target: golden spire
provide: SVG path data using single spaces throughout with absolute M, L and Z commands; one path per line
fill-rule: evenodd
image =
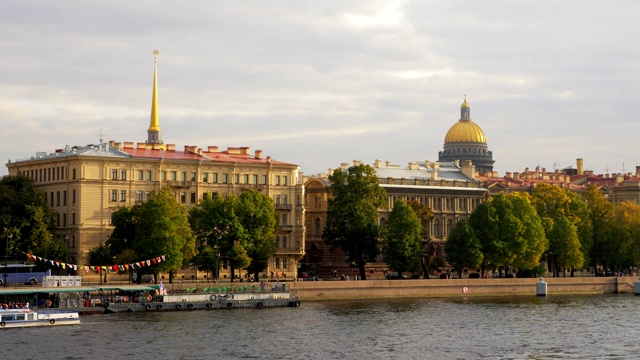
M 159 123 L 158 105 L 157 86 L 157 60 L 158 50 L 154 50 L 154 73 L 153 84 L 152 105 L 151 110 L 150 125 L 148 129 L 148 139 L 147 143 L 151 143 L 162 144 L 161 135 L 161 131 Z

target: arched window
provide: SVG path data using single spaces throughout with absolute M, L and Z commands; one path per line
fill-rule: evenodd
M 275 240 L 276 248 L 279 248 L 280 246 L 280 240 L 279 236 L 276 236 Z
M 283 236 L 282 241 L 282 248 L 287 248 L 287 237 L 285 236 Z
M 447 221 L 446 232 L 446 236 L 447 236 L 451 233 L 452 227 L 453 222 L 452 219 L 448 219 Z
M 440 223 L 438 219 L 434 219 L 433 224 L 433 233 L 435 237 L 440 236 Z

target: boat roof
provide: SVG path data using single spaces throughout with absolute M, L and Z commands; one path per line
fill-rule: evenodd
M 63 287 L 30 287 L 0 288 L 0 295 L 24 294 L 41 293 L 58 293 L 81 292 L 89 292 L 110 291 L 114 290 L 131 291 L 141 290 L 146 291 L 155 290 L 159 289 L 159 285 L 106 285 L 85 286 Z

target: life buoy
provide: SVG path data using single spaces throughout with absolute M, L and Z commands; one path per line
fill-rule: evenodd
M 194 306 L 193 305 L 193 304 L 189 303 L 187 306 L 187 308 L 191 310 L 191 308 L 192 310 Z
M 50 324 L 53 324 L 51 325 L 55 324 L 55 319 L 51 319 L 50 322 Z
M 153 298 L 152 297 L 151 295 L 147 295 L 146 300 L 149 302 L 151 302 Z
M 160 304 L 159 304 L 156 306 L 157 310 L 160 310 L 164 307 Z
M 466 286 L 462 288 L 462 293 L 466 293 L 464 294 L 468 293 L 468 289 Z
M 234 303 L 228 302 L 226 305 L 228 309 L 229 307 L 229 309 L 232 308 L 233 304 Z
M 175 308 L 176 306 L 176 309 L 179 309 L 177 310 L 181 309 L 181 304 L 176 304 Z
M 215 301 L 216 299 L 216 295 L 211 295 L 210 298 L 210 300 Z
M 258 309 L 262 308 L 264 304 L 262 302 L 258 302 L 256 305 L 256 306 Z
M 209 303 L 206 304 L 206 309 L 209 310 L 211 310 L 213 308 L 213 304 Z
M 148 304 L 145 306 L 146 310 L 151 310 L 151 306 L 152 305 Z
M 7 324 L 3 321 L 0 322 L 0 327 L 3 327 Z
M 300 307 L 301 304 L 299 300 L 298 299 L 295 303 L 295 307 Z
M 129 298 L 128 296 L 124 296 L 123 298 L 123 302 L 126 303 L 128 303 L 130 299 Z

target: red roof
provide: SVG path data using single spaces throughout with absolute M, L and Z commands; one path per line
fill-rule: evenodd
M 297 166 L 293 164 L 274 160 L 269 157 L 265 158 L 256 158 L 255 156 L 247 154 L 229 154 L 228 151 L 214 152 L 204 152 L 200 155 L 191 152 L 177 151 L 158 150 L 131 148 L 121 148 L 120 150 L 130 155 L 135 158 L 166 159 L 193 161 L 207 161 L 246 164 L 280 165 L 287 166 Z

